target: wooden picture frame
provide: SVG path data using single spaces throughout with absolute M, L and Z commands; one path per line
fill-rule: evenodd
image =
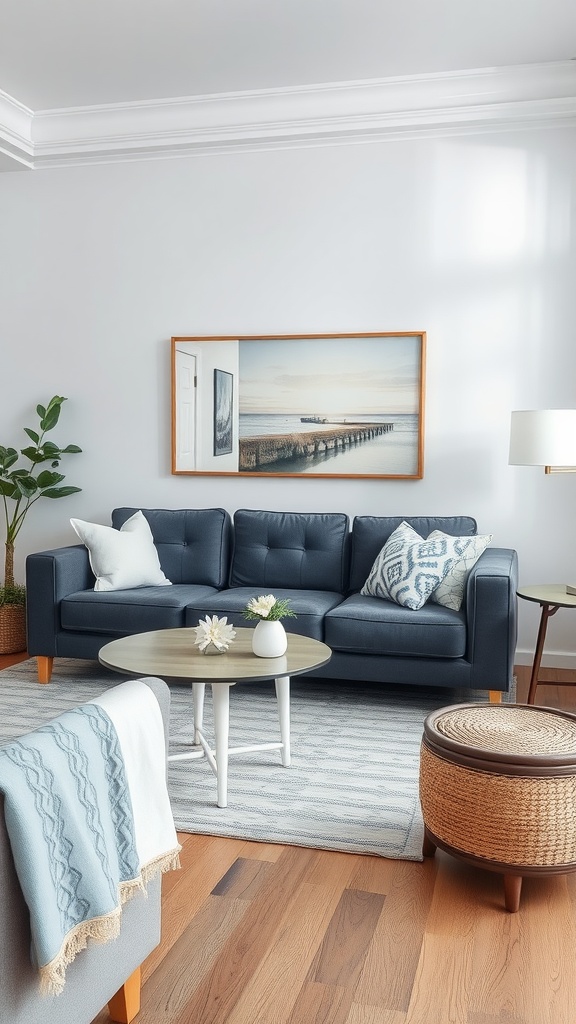
M 171 338 L 172 378 L 172 474 L 181 474 L 327 478 L 422 479 L 424 470 L 425 331 L 366 333 L 246 336 L 180 336 Z

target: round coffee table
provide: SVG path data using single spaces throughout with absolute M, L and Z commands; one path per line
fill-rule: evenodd
M 280 749 L 284 767 L 290 766 L 290 677 L 307 673 L 329 662 L 332 652 L 328 646 L 312 638 L 288 633 L 288 647 L 284 656 L 267 659 L 253 655 L 251 645 L 253 630 L 248 628 L 236 628 L 236 636 L 229 650 L 222 655 L 203 655 L 194 644 L 195 634 L 193 628 L 176 628 L 136 634 L 110 642 L 99 651 L 99 661 L 107 668 L 132 676 L 158 676 L 166 680 L 191 681 L 193 693 L 194 737 L 195 748 L 187 753 L 170 756 L 169 761 L 206 757 L 217 779 L 217 806 L 227 807 L 228 755 L 264 749 Z M 229 748 L 229 689 L 237 683 L 275 680 L 281 742 Z M 211 749 L 202 730 L 205 683 L 211 684 L 213 702 L 215 751 Z

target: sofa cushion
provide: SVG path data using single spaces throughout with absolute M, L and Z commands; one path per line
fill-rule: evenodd
M 361 595 L 368 595 L 391 600 L 412 610 L 419 610 L 442 581 L 455 561 L 454 547 L 458 541 L 437 530 L 434 539 L 424 539 L 404 521 L 393 533 L 379 553 L 361 591 Z
M 101 633 L 120 636 L 160 629 L 181 627 L 185 625 L 185 610 L 190 601 L 205 598 L 216 592 L 214 588 L 189 585 L 174 585 L 170 587 L 144 587 L 139 589 L 99 593 L 92 590 L 76 592 L 64 598 L 60 605 L 61 629 L 88 633 Z
M 95 577 L 94 591 L 111 591 L 146 586 L 167 586 L 172 584 L 161 569 L 150 527 L 139 509 L 124 522 L 120 530 L 74 518 L 70 519 L 71 525 L 88 550 L 90 565 Z
M 438 605 L 427 604 L 416 613 L 387 600 L 354 594 L 326 614 L 324 642 L 334 650 L 351 653 L 432 658 L 460 658 L 466 654 L 466 628 L 464 615 Z
M 440 530 L 453 536 L 471 536 L 477 533 L 477 524 L 473 518 L 464 516 L 448 517 L 386 517 L 358 516 L 353 519 L 351 540 L 350 591 L 360 591 L 366 581 L 376 557 L 391 535 L 404 520 L 422 537 L 427 537 L 433 530 Z
M 277 600 L 288 599 L 291 607 L 297 617 L 283 620 L 286 631 L 324 641 L 324 617 L 329 610 L 337 606 L 342 599 L 342 595 L 327 591 L 303 591 L 276 587 L 273 592 Z M 256 623 L 244 617 L 243 612 L 249 600 L 267 592 L 266 588 L 236 587 L 204 597 L 200 596 L 190 603 L 186 611 L 186 626 L 197 626 L 200 619 L 208 615 L 226 616 L 229 623 L 237 627 L 254 627 Z
M 230 579 L 230 587 L 257 587 L 257 593 L 270 593 L 282 588 L 343 593 L 347 585 L 347 564 L 349 521 L 346 515 L 338 513 L 290 513 L 249 510 L 238 510 L 234 517 L 234 547 Z
M 454 554 L 458 556 L 441 582 L 431 595 L 430 600 L 443 606 L 458 611 L 462 606 L 467 579 L 470 572 L 492 539 L 492 535 L 476 535 L 472 537 L 463 537 L 451 538 L 454 543 Z M 434 531 L 429 535 L 428 540 L 447 536 L 440 531 Z
M 174 584 L 192 584 L 220 588 L 227 585 L 229 558 L 231 522 L 228 512 L 220 508 L 198 509 L 144 509 L 142 512 L 149 524 L 163 571 Z M 113 510 L 112 524 L 117 530 L 135 512 L 135 508 L 124 507 Z

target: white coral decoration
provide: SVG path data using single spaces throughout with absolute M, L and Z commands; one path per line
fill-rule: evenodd
M 263 619 L 267 619 L 273 607 L 276 603 L 276 599 L 274 595 L 270 594 L 253 598 L 249 601 L 247 606 L 248 610 Z
M 227 617 L 219 618 L 215 615 L 211 617 L 207 615 L 205 620 L 200 620 L 198 626 L 195 627 L 196 638 L 194 642 L 198 647 L 201 652 L 212 643 L 220 651 L 227 650 L 236 633 L 233 627 L 227 623 Z

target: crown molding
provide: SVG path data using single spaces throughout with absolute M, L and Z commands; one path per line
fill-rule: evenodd
M 550 63 L 326 84 L 313 86 L 206 95 L 104 105 L 32 111 L 0 91 L 0 152 L 33 169 L 59 166 L 247 150 L 341 144 L 480 132 L 576 125 L 576 60 Z

